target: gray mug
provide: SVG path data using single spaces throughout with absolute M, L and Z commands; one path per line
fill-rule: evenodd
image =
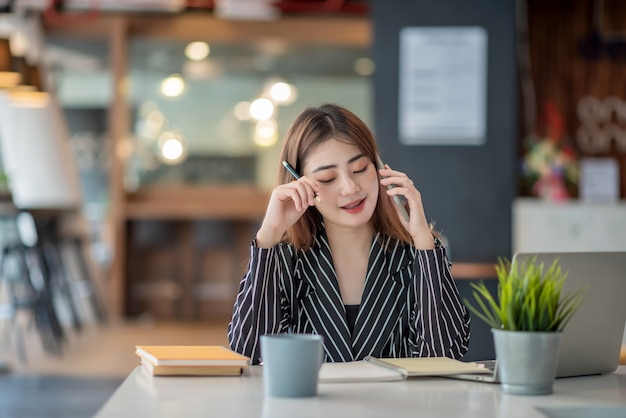
M 317 390 L 319 371 L 324 359 L 323 340 L 322 335 L 308 334 L 276 334 L 260 336 L 261 354 L 263 365 L 263 376 L 265 395 L 272 397 L 309 397 L 317 395 Z

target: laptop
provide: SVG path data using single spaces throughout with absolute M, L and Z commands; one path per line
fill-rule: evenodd
M 556 377 L 568 377 L 610 373 L 615 371 L 619 364 L 619 359 L 626 322 L 626 252 L 552 252 L 548 253 L 515 253 L 513 260 L 519 263 L 536 256 L 536 261 L 544 263 L 544 268 L 548 268 L 557 257 L 560 261 L 562 272 L 569 272 L 563 288 L 563 294 L 588 286 L 584 294 L 582 303 L 563 331 L 557 368 Z M 462 374 L 447 376 L 452 378 L 499 383 L 497 359 L 476 362 L 491 370 L 493 374 Z

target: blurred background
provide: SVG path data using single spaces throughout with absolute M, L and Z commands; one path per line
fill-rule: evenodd
M 427 215 L 445 237 L 460 292 L 468 296 L 472 281 L 494 279 L 496 258 L 520 251 L 626 250 L 626 66 L 625 4 L 618 0 L 471 0 L 353 1 L 321 0 L 0 0 L 0 105 L 1 283 L 2 358 L 9 376 L 71 376 L 111 378 L 111 389 L 138 364 L 132 349 L 137 344 L 226 344 L 226 328 L 252 240 L 280 165 L 278 159 L 282 138 L 295 116 L 305 107 L 329 102 L 344 105 L 367 122 L 378 139 L 383 160 L 413 178 L 425 200 Z M 489 331 L 476 319 L 467 361 L 494 356 Z

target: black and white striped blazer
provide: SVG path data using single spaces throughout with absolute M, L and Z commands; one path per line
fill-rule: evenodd
M 458 290 L 451 275 L 444 247 L 438 245 L 432 250 L 421 250 L 400 241 L 378 235 L 371 246 L 364 290 L 353 334 L 350 333 L 326 235 L 323 229 L 312 247 L 306 251 L 296 250 L 289 244 L 281 243 L 270 249 L 257 248 L 252 242 L 248 270 L 241 282 L 228 329 L 228 338 L 232 349 L 250 357 L 255 365 L 261 361 L 259 336 L 286 332 L 319 334 L 324 335 L 325 361 L 338 362 L 359 360 L 368 355 L 379 357 L 421 357 L 444 356 L 460 359 L 468 350 L 470 315 L 460 299 Z

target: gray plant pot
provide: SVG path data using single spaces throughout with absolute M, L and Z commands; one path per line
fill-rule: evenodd
M 502 391 L 509 394 L 524 395 L 543 395 L 552 393 L 556 372 L 561 335 L 559 332 L 531 332 L 509 331 L 492 329 L 500 379 Z

